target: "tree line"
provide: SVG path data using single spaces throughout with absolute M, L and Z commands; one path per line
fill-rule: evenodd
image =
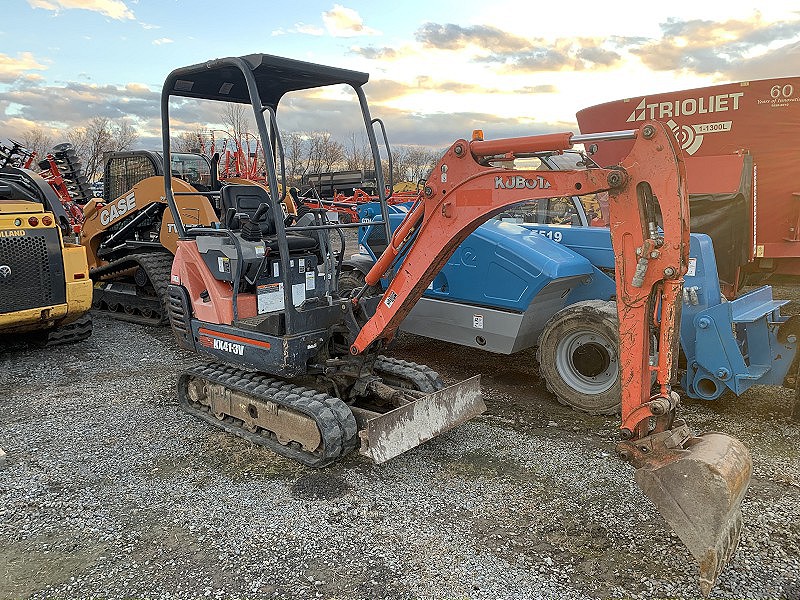
M 287 184 L 302 188 L 305 175 L 346 170 L 374 171 L 374 167 L 368 143 L 364 135 L 358 136 L 354 133 L 344 140 L 337 139 L 328 131 L 289 132 L 282 135 Z M 139 137 L 135 129 L 126 119 L 114 121 L 104 117 L 95 117 L 84 127 L 67 131 L 63 139 L 56 140 L 43 127 L 29 129 L 20 140 L 25 149 L 36 152 L 40 161 L 55 144 L 66 141 L 71 143 L 84 167 L 86 178 L 92 182 L 103 177 L 104 155 L 109 152 L 135 150 Z M 222 129 L 197 129 L 176 134 L 171 140 L 172 152 L 210 152 L 212 148 L 218 151 L 223 147 L 234 151 L 238 142 L 250 152 L 255 152 L 255 145 L 244 146 L 248 139 L 253 140 L 252 126 L 241 105 L 226 105 L 220 114 Z M 404 181 L 417 182 L 426 178 L 441 154 L 420 146 L 393 146 L 392 151 L 392 172 L 390 177 L 388 160 L 381 161 L 385 181 L 397 183 Z M 253 160 L 261 160 L 259 151 Z
M 42 160 L 50 152 L 54 145 L 66 142 L 71 144 L 83 166 L 85 175 L 89 181 L 94 181 L 102 177 L 105 153 L 134 150 L 140 135 L 129 121 L 124 119 L 115 121 L 105 117 L 95 117 L 84 127 L 68 130 L 61 139 L 55 140 L 53 135 L 43 128 L 37 127 L 30 129 L 24 133 L 20 142 L 29 151 L 35 152 L 38 160 Z
M 302 188 L 305 175 L 346 170 L 374 171 L 374 166 L 370 149 L 367 140 L 353 134 L 346 140 L 338 140 L 328 131 L 311 131 L 307 132 L 291 132 L 282 136 L 287 184 Z M 393 146 L 392 150 L 392 180 L 395 184 L 403 181 L 410 181 L 414 183 L 426 178 L 441 154 L 419 146 Z M 208 151 L 210 147 L 210 132 L 202 130 L 186 132 L 172 138 L 171 143 L 173 152 L 189 152 Z M 224 138 L 215 133 L 215 150 L 220 151 L 226 139 L 225 149 L 234 151 L 237 139 L 244 145 L 250 131 L 236 135 L 231 131 L 224 131 L 228 137 Z M 389 161 L 384 157 L 382 164 L 384 179 L 389 184 Z M 245 151 L 254 151 L 254 146 L 245 146 Z

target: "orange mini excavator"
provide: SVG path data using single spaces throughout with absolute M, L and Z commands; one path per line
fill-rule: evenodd
M 268 187 L 230 184 L 220 190 L 221 222 L 212 227 L 183 227 L 176 198 L 193 192 L 175 191 L 167 174 L 163 180 L 179 239 L 169 287 L 169 320 L 180 345 L 213 360 L 182 373 L 177 389 L 183 409 L 217 426 L 307 465 L 323 467 L 360 446 L 360 452 L 381 463 L 484 411 L 478 377 L 445 388 L 437 374 L 425 366 L 382 355 L 404 317 L 460 243 L 482 222 L 512 205 L 536 199 L 608 191 L 616 269 L 621 344 L 619 369 L 624 382 L 619 454 L 636 468 L 636 479 L 700 564 L 700 590 L 707 594 L 736 549 L 741 529 L 741 504 L 753 467 L 747 449 L 736 439 L 717 433 L 695 435 L 677 416 L 679 397 L 671 388 L 677 352 L 682 277 L 688 265 L 688 206 L 683 163 L 673 133 L 660 122 L 643 123 L 638 130 L 581 136 L 568 133 L 483 141 L 481 134 L 454 142 L 435 166 L 422 195 L 394 236 L 390 236 L 375 126 L 363 90 L 368 74 L 264 55 L 215 60 L 175 70 L 166 79 L 162 96 L 163 158 L 170 161 L 169 100 L 174 96 L 251 104 L 265 154 Z M 389 247 L 366 278 L 367 285 L 346 296 L 337 291 L 341 254 L 332 249 L 331 234 L 353 225 L 328 223 L 323 210 L 286 223 L 280 204 L 285 186 L 283 146 L 277 122 L 277 107 L 285 93 L 339 84 L 347 85 L 357 97 L 372 152 Z M 633 140 L 632 150 L 617 167 L 535 172 L 512 167 L 515 159 L 571 148 L 574 144 L 611 138 Z M 391 278 L 384 294 L 370 298 L 366 290 L 384 276 Z

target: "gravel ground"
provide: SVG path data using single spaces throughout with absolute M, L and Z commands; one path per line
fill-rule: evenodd
M 170 331 L 122 323 L 99 315 L 93 337 L 74 346 L 42 351 L 16 347 L 0 355 L 0 445 L 8 455 L 0 465 L 0 598 L 437 598 L 691 598 L 699 596 L 693 559 L 632 481 L 632 469 L 614 457 L 615 419 L 580 415 L 555 403 L 537 377 L 532 351 L 504 357 L 402 334 L 390 354 L 431 365 L 449 382 L 480 372 L 488 413 L 380 467 L 355 454 L 323 471 L 310 470 L 219 431 L 179 411 L 173 391 L 179 370 L 197 360 L 174 345 Z M 743 439 L 754 457 L 755 472 L 744 506 L 745 527 L 738 556 L 720 578 L 713 597 L 800 599 L 800 466 L 796 449 L 800 429 L 787 420 L 794 392 L 761 386 L 738 398 L 704 404 L 688 402 L 683 413 L 696 430 L 722 430 Z

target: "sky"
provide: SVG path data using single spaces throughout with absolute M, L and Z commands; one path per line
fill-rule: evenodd
M 373 115 L 385 121 L 391 143 L 441 148 L 481 127 L 488 138 L 578 130 L 574 114 L 582 108 L 607 101 L 715 84 L 800 74 L 800 5 L 785 1 L 748 3 L 726 0 L 618 1 L 613 4 L 575 0 L 548 2 L 486 0 L 320 1 L 237 0 L 230 2 L 199 0 L 2 0 L 5 15 L 0 25 L 0 139 L 17 137 L 37 125 L 51 131 L 56 142 L 63 131 L 84 125 L 95 116 L 129 120 L 140 132 L 139 147 L 156 149 L 160 146 L 159 97 L 164 79 L 171 70 L 215 58 L 265 53 L 368 72 L 371 78 L 365 89 Z M 340 92 L 301 97 L 278 115 L 282 129 L 327 130 L 342 138 L 350 134 L 352 98 Z M 178 108 L 173 125 L 188 130 L 219 126 L 219 109 L 194 105 Z M 294 117 L 316 99 L 321 107 L 304 120 Z

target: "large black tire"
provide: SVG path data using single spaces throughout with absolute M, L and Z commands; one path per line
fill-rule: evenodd
M 365 274 L 357 270 L 346 270 L 341 273 L 338 280 L 338 288 L 339 294 L 343 297 L 347 297 L 356 289 L 365 286 Z M 382 294 L 382 290 L 377 286 L 372 286 L 365 292 L 364 296 L 369 297 Z
M 619 342 L 617 310 L 614 302 L 595 300 L 590 300 L 576 303 L 554 314 L 546 324 L 539 340 L 537 355 L 541 374 L 548 388 L 561 403 L 593 415 L 605 415 L 619 413 L 621 404 L 621 387 L 619 373 Z

